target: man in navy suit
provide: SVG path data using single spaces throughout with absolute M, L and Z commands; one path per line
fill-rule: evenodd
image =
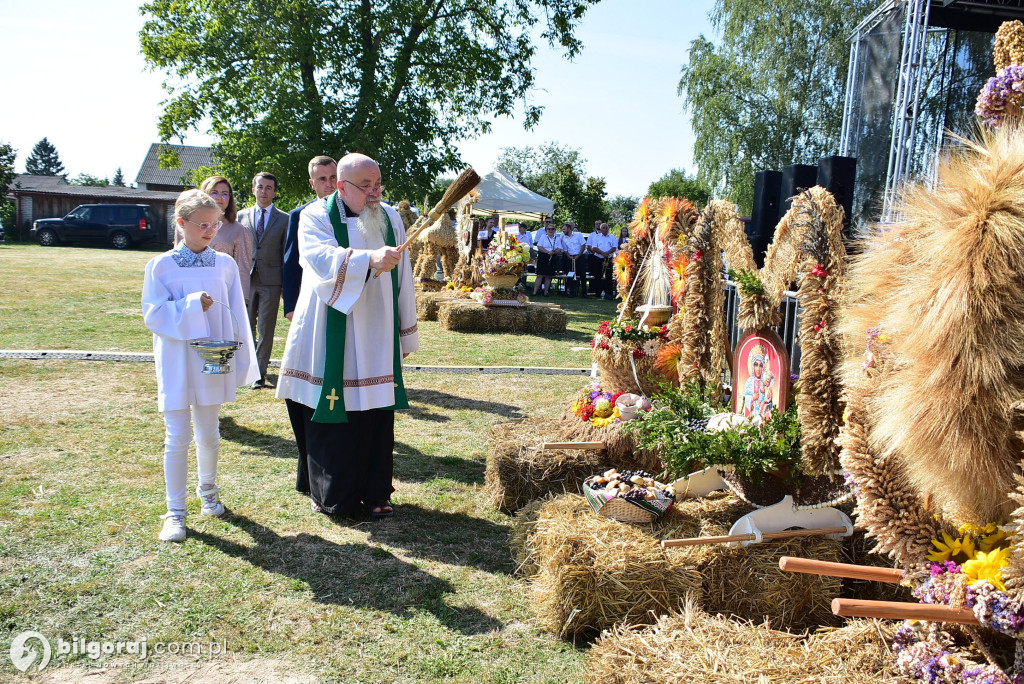
M 298 232 L 300 216 L 303 209 L 317 201 L 321 201 L 333 192 L 337 186 L 337 163 L 329 156 L 320 155 L 311 159 L 308 165 L 309 182 L 316 195 L 317 199 L 294 209 L 290 212 L 285 247 L 282 277 L 284 315 L 291 322 L 301 286 L 302 270 L 299 261 Z M 310 491 L 306 453 L 306 443 L 302 405 L 287 398 L 286 404 L 298 451 L 298 464 L 296 486 L 297 491 L 308 495 Z

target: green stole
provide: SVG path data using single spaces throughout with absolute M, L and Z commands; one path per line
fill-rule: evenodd
M 319 401 L 312 420 L 321 423 L 348 423 L 344 400 L 344 365 L 347 322 L 347 315 L 332 307 L 328 307 L 326 327 L 326 355 L 322 386 Z M 392 285 L 393 303 L 393 361 L 395 384 L 395 404 L 384 409 L 405 409 L 409 407 L 402 376 L 402 355 L 400 341 L 400 324 L 398 294 L 398 266 L 390 271 Z M 341 220 L 336 191 L 327 200 L 328 212 L 338 245 L 343 248 L 349 248 L 349 238 L 347 224 Z M 386 210 L 382 208 L 387 227 L 385 241 L 387 246 L 396 247 L 397 243 L 392 224 Z

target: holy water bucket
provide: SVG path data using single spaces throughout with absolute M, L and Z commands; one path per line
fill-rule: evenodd
M 230 362 L 235 352 L 242 346 L 243 342 L 239 340 L 218 340 L 198 339 L 189 341 L 188 345 L 195 349 L 204 362 L 202 373 L 207 374 L 224 374 L 232 372 Z M 215 299 L 214 303 L 224 306 L 230 312 L 235 337 L 238 337 L 238 325 L 229 306 Z

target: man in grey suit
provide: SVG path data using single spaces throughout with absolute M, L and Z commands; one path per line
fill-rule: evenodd
M 252 384 L 253 389 L 266 387 L 266 373 L 272 350 L 278 312 L 282 295 L 282 272 L 289 215 L 273 206 L 273 201 L 276 196 L 277 178 L 268 172 L 260 172 L 254 177 L 252 191 L 257 204 L 238 213 L 238 220 L 252 233 L 254 248 L 253 264 L 250 281 L 250 296 L 248 304 L 248 312 L 253 338 L 256 342 L 256 353 L 261 377 Z

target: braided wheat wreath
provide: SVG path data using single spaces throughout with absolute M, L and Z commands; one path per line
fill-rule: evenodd
M 897 663 L 905 673 L 938 681 L 1014 681 L 1024 662 L 1015 652 L 1024 628 L 1024 534 L 1024 481 L 1021 477 L 1021 440 L 1018 408 L 1024 400 L 1024 134 L 1015 126 L 1005 126 L 964 145 L 940 167 L 937 187 L 908 189 L 901 200 L 902 221 L 870 239 L 864 252 L 852 266 L 841 328 L 848 354 L 844 369 L 848 418 L 840 434 L 841 462 L 855 483 L 857 521 L 877 543 L 877 551 L 888 554 L 904 567 L 920 601 L 972 607 L 981 625 L 963 633 L 907 624 L 897 637 Z M 964 649 L 971 641 L 977 650 L 969 655 Z
M 795 196 L 791 207 L 778 225 L 762 269 L 756 269 L 753 252 L 733 204 L 712 199 L 690 231 L 683 236 L 687 253 L 685 308 L 681 320 L 669 329 L 679 337 L 682 349 L 678 367 L 681 381 L 697 380 L 709 385 L 717 384 L 725 354 L 726 338 L 721 281 L 724 257 L 730 269 L 744 274 L 737 325 L 746 330 L 760 330 L 779 324 L 779 306 L 788 283 L 799 280 L 797 298 L 804 311 L 799 332 L 802 354 L 797 404 L 802 433 L 803 470 L 809 475 L 831 476 L 838 467 L 839 450 L 836 443 L 843 412 L 841 397 L 841 340 L 835 328 L 836 313 L 845 288 L 846 253 L 842 238 L 843 210 L 823 187 L 813 187 Z

